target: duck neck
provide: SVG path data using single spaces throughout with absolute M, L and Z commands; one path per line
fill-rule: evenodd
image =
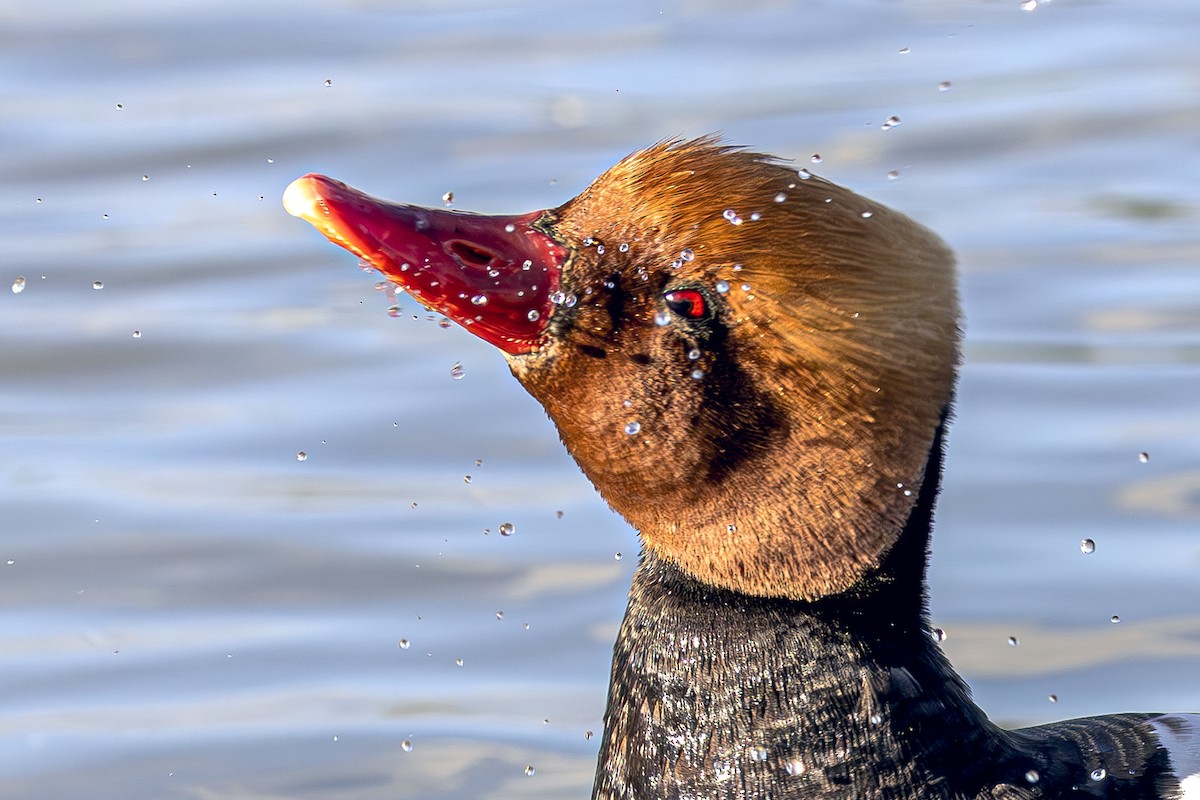
M 930 775 L 946 775 L 958 790 L 971 783 L 977 766 L 1001 756 L 1002 737 L 970 699 L 929 632 L 924 576 L 930 525 L 942 462 L 942 425 L 933 444 L 920 496 L 901 536 L 880 566 L 847 592 L 813 602 L 747 596 L 705 585 L 649 552 L 643 554 L 615 650 L 606 726 L 593 798 L 701 796 L 715 798 L 830 796 L 839 797 L 905 796 L 910 790 L 930 797 Z

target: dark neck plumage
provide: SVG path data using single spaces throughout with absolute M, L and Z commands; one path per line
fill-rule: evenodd
M 848 592 L 814 602 L 751 597 L 707 586 L 647 552 L 634 578 L 628 610 L 616 645 L 605 731 L 594 798 L 703 797 L 713 798 L 874 797 L 937 796 L 939 780 L 950 796 L 969 786 L 982 787 L 999 762 L 1010 764 L 1016 778 L 1029 768 L 973 702 L 929 633 L 924 577 L 931 520 L 941 472 L 942 427 L 931 449 L 921 493 L 903 533 L 882 564 Z

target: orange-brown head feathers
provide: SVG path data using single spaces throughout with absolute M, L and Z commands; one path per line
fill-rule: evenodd
M 538 352 L 509 358 L 517 378 L 543 403 L 570 451 L 607 500 L 639 530 L 647 546 L 704 582 L 755 595 L 811 599 L 848 589 L 894 545 L 915 500 L 938 421 L 951 396 L 957 358 L 958 312 L 952 255 L 936 236 L 897 212 L 765 156 L 703 140 L 663 143 L 622 160 L 576 198 L 549 214 L 548 223 L 569 252 L 548 340 Z

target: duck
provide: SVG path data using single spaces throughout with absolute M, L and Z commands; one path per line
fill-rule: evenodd
M 937 235 L 901 213 L 780 159 L 710 137 L 664 140 L 623 159 L 558 208 L 495 217 L 384 201 L 317 173 L 297 178 L 284 192 L 284 207 L 408 293 L 498 349 L 517 380 L 541 403 L 568 451 L 608 504 L 637 531 L 642 548 L 614 651 L 604 728 L 592 796 L 595 800 L 859 798 L 1200 798 L 1200 714 L 1122 713 L 1005 730 L 988 719 L 943 653 L 928 616 L 927 560 L 960 356 L 961 320 L 954 254 Z

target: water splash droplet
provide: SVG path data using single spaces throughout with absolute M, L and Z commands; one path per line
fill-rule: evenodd
M 448 191 L 443 194 L 442 199 L 443 202 L 446 207 L 452 207 L 454 200 L 454 194 L 452 191 Z
M 1140 463 L 1147 463 L 1150 459 L 1150 454 L 1144 451 L 1139 453 L 1138 458 Z
M 102 281 L 97 280 L 92 282 L 92 288 L 95 290 L 101 290 L 105 287 Z
M 461 658 L 456 658 L 455 661 L 456 666 L 461 667 L 464 665 L 464 659 L 460 657 Z
M 810 158 L 811 163 L 820 163 L 824 160 L 820 153 L 814 153 Z
M 540 317 L 540 312 L 535 309 L 531 309 L 527 314 L 527 319 L 532 322 L 537 321 Z
M 1096 546 L 1095 541 L 1089 538 L 1085 538 L 1080 541 L 1080 551 L 1084 554 L 1090 554 L 1095 552 Z
M 1027 11 L 1032 11 L 1036 9 L 1038 5 L 1037 0 L 1023 0 L 1020 5 L 1020 9 Z
M 463 476 L 463 480 L 465 484 L 471 484 L 472 482 L 472 476 L 468 474 Z
M 723 213 L 723 217 L 733 225 L 742 225 L 742 219 L 735 210 L 731 208 L 727 208 Z
M 413 748 L 413 744 L 411 739 L 404 739 L 401 744 L 401 747 L 404 752 L 411 752 Z
M 1116 624 L 1120 623 L 1121 619 L 1119 615 L 1114 615 L 1110 616 L 1110 621 L 1112 624 Z
M 1007 641 L 1009 645 L 1014 647 L 1019 645 L 1019 639 L 1015 636 L 1010 636 Z
M 388 316 L 392 318 L 396 318 L 400 317 L 402 313 L 402 308 L 398 305 L 392 305 L 387 308 L 386 312 Z
M 949 91 L 952 87 L 951 81 L 942 81 L 938 84 L 937 88 L 939 92 L 944 92 Z
M 401 638 L 398 643 L 400 650 L 407 650 L 411 647 L 411 642 L 405 638 Z
M 139 330 L 134 330 L 132 333 L 132 338 L 136 339 L 140 339 L 142 335 L 141 331 Z
M 527 765 L 524 770 L 524 774 L 531 777 L 536 774 L 535 768 L 531 765 Z
M 1035 770 L 1031 769 L 1025 773 L 1025 779 L 1028 783 L 1032 784 L 1036 784 L 1040 779 L 1040 774 Z
M 1049 694 L 1047 698 L 1049 702 L 1054 703 L 1058 703 L 1058 696 L 1055 694 Z
M 486 296 L 481 294 L 471 296 L 471 304 L 478 306 L 483 306 L 487 304 L 488 300 Z
M 505 537 L 512 536 L 515 532 L 515 525 L 510 522 L 503 522 L 498 527 L 498 531 L 500 535 Z
M 296 461 L 303 462 L 307 460 L 308 456 L 306 452 L 301 450 L 296 453 Z
M 900 176 L 899 170 L 891 170 L 886 173 L 886 178 L 889 180 L 897 180 Z
M 1107 777 L 1107 773 L 1105 767 L 1098 767 L 1091 772 L 1089 776 L 1092 781 L 1102 781 Z
M 23 292 L 27 283 L 25 276 L 19 276 L 12 282 L 11 289 L 12 293 L 17 294 Z
M 499 620 L 503 620 L 504 616 L 504 614 L 503 610 L 498 610 L 495 614 L 496 619 Z
M 655 324 L 660 327 L 670 324 L 671 320 L 671 316 L 669 312 L 665 310 L 659 310 L 654 317 Z
M 930 632 L 931 634 L 931 638 L 936 642 L 942 642 L 946 640 L 947 636 L 946 631 L 940 628 L 932 628 Z
M 614 560 L 618 561 L 622 560 L 623 556 L 621 552 L 616 552 L 614 555 Z
M 784 203 L 787 199 L 787 195 L 782 192 L 778 192 L 774 198 L 774 202 L 779 203 Z
M 332 80 L 330 79 L 326 79 L 323 83 L 324 87 L 328 88 L 332 86 Z
M 465 375 L 465 371 L 461 363 L 462 362 L 457 362 L 451 367 L 450 374 L 453 380 L 461 380 Z
M 684 248 L 679 255 L 680 259 L 685 262 L 690 262 L 694 260 L 695 256 L 694 250 L 690 248 Z

